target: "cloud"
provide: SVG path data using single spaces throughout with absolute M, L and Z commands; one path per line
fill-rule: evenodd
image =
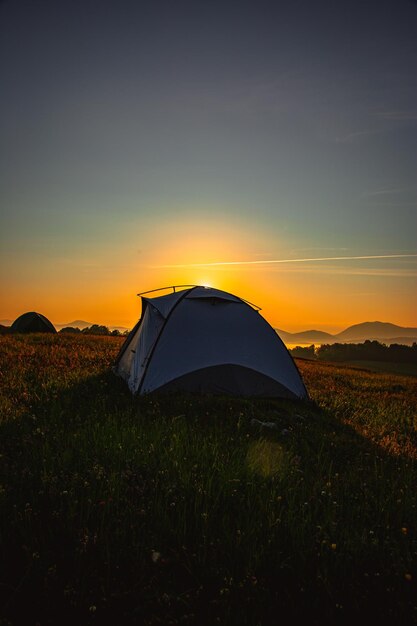
M 169 264 L 160 265 L 151 267 L 154 269 L 171 268 L 181 269 L 188 268 L 218 267 L 233 266 L 272 265 L 278 264 L 307 263 L 338 261 L 351 261 L 379 259 L 417 258 L 417 254 L 391 254 L 389 255 L 373 255 L 351 256 L 326 257 L 310 258 L 284 259 L 259 260 L 223 261 L 203 263 Z
M 346 252 L 350 249 L 347 247 L 331 247 L 315 246 L 311 246 L 309 247 L 297 248 L 292 250 L 291 252 L 295 254 L 298 253 L 303 253 L 320 250 L 321 252 L 326 251 L 336 251 L 340 253 L 343 251 Z
M 376 129 L 372 130 L 363 130 L 350 133 L 340 137 L 336 137 L 336 143 L 353 143 L 355 140 L 363 138 L 368 136 L 382 133 L 385 130 L 381 129 Z
M 409 269 L 390 269 L 386 268 L 376 269 L 361 268 L 331 267 L 320 267 L 322 268 L 307 266 L 299 266 L 297 267 L 293 266 L 291 267 L 279 268 L 280 273 L 302 273 L 303 275 L 310 274 L 330 275 L 347 277 L 345 276 L 352 276 L 394 278 L 410 278 L 415 279 L 417 276 L 417 270 Z M 278 267 L 274 267 L 271 271 L 278 271 Z
M 377 191 L 368 192 L 363 194 L 363 197 L 370 197 L 381 196 L 399 194 L 403 193 L 407 191 L 407 189 L 401 188 L 383 188 L 385 189 L 375 190 Z
M 391 120 L 406 121 L 417 120 L 417 112 L 415 111 L 393 110 L 395 111 L 386 111 L 378 113 L 378 116 L 384 119 Z

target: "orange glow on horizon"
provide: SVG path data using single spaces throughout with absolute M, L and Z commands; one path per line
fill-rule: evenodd
M 261 307 L 261 313 L 272 326 L 292 332 L 314 328 L 333 332 L 363 321 L 387 321 L 404 326 L 415 326 L 416 297 L 412 287 L 415 283 L 415 258 L 405 258 L 401 255 L 364 255 L 356 260 L 337 261 L 336 255 L 315 264 L 306 257 L 297 256 L 303 262 L 281 262 L 276 259 L 296 259 L 294 252 L 297 247 L 287 236 L 283 242 L 254 224 L 242 225 L 213 214 L 198 219 L 189 214 L 179 214 L 169 221 L 131 224 L 125 239 L 86 252 L 80 251 L 77 256 L 59 259 L 53 264 L 43 258 L 33 267 L 22 266 L 20 273 L 25 276 L 24 287 L 12 277 L 4 276 L 7 307 L 3 306 L 1 318 L 13 320 L 25 311 L 34 310 L 44 314 L 54 323 L 66 323 L 79 319 L 94 323 L 131 328 L 140 316 L 141 303 L 136 294 L 168 285 L 189 284 L 208 286 L 230 292 Z M 243 258 L 244 264 L 235 263 Z

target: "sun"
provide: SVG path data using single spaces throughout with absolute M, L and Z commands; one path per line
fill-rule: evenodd
M 201 286 L 205 288 L 213 288 L 214 286 L 212 282 L 206 278 L 202 278 L 198 280 L 198 284 Z

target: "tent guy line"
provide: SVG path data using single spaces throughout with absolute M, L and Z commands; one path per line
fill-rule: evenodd
M 269 264 L 292 263 L 315 262 L 354 260 L 390 259 L 409 258 L 416 258 L 417 254 L 396 254 L 392 255 L 374 255 L 352 256 L 327 257 L 292 259 L 283 259 L 246 261 L 233 261 L 211 262 L 203 263 L 173 264 L 157 265 L 151 266 L 152 269 L 171 268 L 190 268 L 207 267 L 220 266 L 243 265 L 264 265 Z

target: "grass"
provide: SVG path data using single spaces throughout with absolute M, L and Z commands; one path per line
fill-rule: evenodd
M 363 360 L 363 361 L 358 360 L 356 361 L 345 361 L 345 366 L 359 368 L 375 372 L 380 372 L 391 373 L 406 376 L 417 376 L 417 364 L 413 363 L 386 362 L 382 361 Z
M 125 384 L 109 371 L 123 340 L 111 337 L 20 335 L 0 337 L 1 413 L 0 456 L 0 624 L 165 624 L 272 625 L 290 619 L 309 624 L 417 623 L 416 434 L 417 380 L 308 361 L 298 361 L 312 401 L 307 403 L 184 395 L 132 398 Z M 260 430 L 254 419 L 276 423 L 277 430 Z

